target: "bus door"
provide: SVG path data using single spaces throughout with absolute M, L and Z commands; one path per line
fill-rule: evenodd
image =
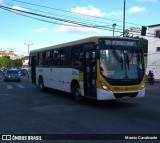
M 90 49 L 92 48 L 89 48 L 85 50 L 84 51 L 84 95 L 91 98 L 96 98 L 96 60 L 95 56 L 96 58 L 95 53 L 96 55 L 95 50 L 96 52 L 95 48 L 94 46 L 94 48 Z
M 31 59 L 31 77 L 32 83 L 36 83 L 36 56 L 32 56 Z

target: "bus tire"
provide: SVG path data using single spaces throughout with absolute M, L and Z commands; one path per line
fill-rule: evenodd
M 82 102 L 83 98 L 81 95 L 80 87 L 78 83 L 77 82 L 73 82 L 72 85 L 72 94 L 73 98 L 77 101 Z
M 45 89 L 43 79 L 41 76 L 39 79 L 39 87 L 41 91 L 44 91 Z

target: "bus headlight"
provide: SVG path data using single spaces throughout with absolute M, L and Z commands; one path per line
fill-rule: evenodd
M 143 84 L 142 85 L 140 89 L 141 91 L 144 87 L 145 89 L 145 83 Z
M 109 89 L 105 84 L 105 83 L 100 81 L 100 83 L 103 89 L 105 90 L 109 90 Z

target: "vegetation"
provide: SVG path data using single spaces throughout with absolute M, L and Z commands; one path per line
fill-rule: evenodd
M 23 63 L 22 65 L 22 60 L 20 59 L 12 60 L 12 58 L 11 60 L 9 56 L 3 56 L 5 57 L 0 57 L 0 68 L 6 67 L 7 68 L 11 68 L 12 67 L 13 68 L 17 68 L 22 67 Z
M 148 40 L 143 38 L 144 37 L 141 38 L 137 36 L 136 38 L 135 36 L 135 38 L 140 40 L 141 42 L 143 47 L 144 53 L 148 53 Z

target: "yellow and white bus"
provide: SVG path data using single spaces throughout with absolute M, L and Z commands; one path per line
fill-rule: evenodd
M 84 97 L 92 98 L 98 100 L 128 99 L 128 98 L 143 97 L 145 96 L 145 69 L 143 51 L 140 41 L 132 38 L 110 37 L 101 36 L 97 37 L 92 37 L 62 44 L 43 48 L 34 50 L 30 52 L 30 59 L 31 77 L 32 83 L 37 84 L 42 91 L 47 87 L 67 92 L 72 93 L 77 100 L 81 100 Z

